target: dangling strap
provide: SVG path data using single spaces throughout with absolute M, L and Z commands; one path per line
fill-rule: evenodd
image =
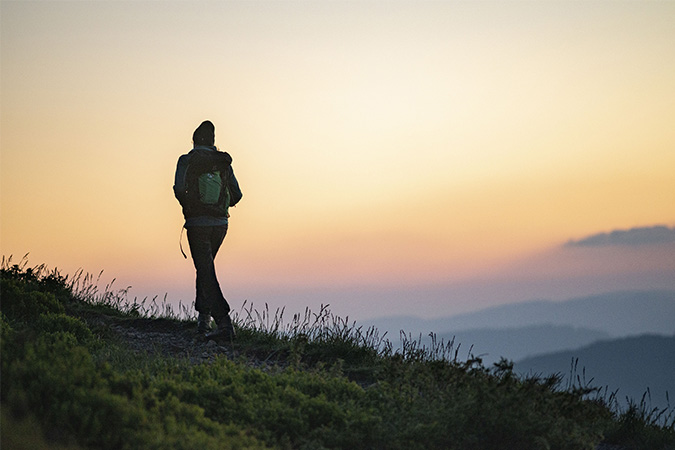
M 182 241 L 183 233 L 185 229 L 184 225 L 181 230 L 180 238 L 179 240 L 179 244 L 180 250 L 185 259 L 187 259 L 187 256 L 184 251 L 182 245 Z

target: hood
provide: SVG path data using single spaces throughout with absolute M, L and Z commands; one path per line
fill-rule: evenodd
M 226 152 L 218 151 L 215 146 L 197 146 L 190 151 L 189 154 L 197 157 L 201 160 L 205 160 L 215 164 L 226 164 L 228 165 L 232 163 L 232 157 Z

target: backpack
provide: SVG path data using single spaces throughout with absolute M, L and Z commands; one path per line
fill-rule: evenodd
M 186 186 L 188 203 L 191 216 L 204 215 L 218 217 L 229 217 L 228 211 L 231 199 L 231 195 L 228 186 L 228 179 L 230 160 L 223 158 L 224 153 L 192 151 L 190 155 L 186 176 Z
M 197 190 L 200 202 L 203 205 L 217 205 L 221 203 L 221 200 L 225 200 L 229 195 L 226 183 L 223 179 L 219 170 L 213 170 L 213 171 L 200 174 L 197 179 Z M 229 205 L 229 200 L 224 203 Z

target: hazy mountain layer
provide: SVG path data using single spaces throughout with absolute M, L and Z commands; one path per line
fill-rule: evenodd
M 639 402 L 646 391 L 650 390 L 652 407 L 664 408 L 668 406 L 666 392 L 670 393 L 671 405 L 675 407 L 675 336 L 646 335 L 607 341 L 597 342 L 584 348 L 524 359 L 516 363 L 515 370 L 523 374 L 542 374 L 561 373 L 568 381 L 571 373 L 575 380 L 578 375 L 592 385 L 600 387 L 608 386 L 608 394 L 617 391 L 617 400 L 625 404 L 627 396 Z M 572 372 L 572 366 L 576 364 L 576 372 Z
M 616 337 L 644 334 L 648 333 L 670 335 L 675 333 L 675 291 L 635 291 L 633 292 L 617 292 L 572 299 L 565 301 L 531 301 L 494 307 L 471 313 L 433 319 L 424 319 L 413 317 L 385 317 L 369 320 L 367 324 L 373 324 L 382 332 L 387 331 L 389 336 L 397 338 L 400 330 L 412 333 L 426 335 L 430 332 L 438 334 L 456 334 L 460 331 L 490 328 L 494 329 L 517 328 L 545 324 L 576 327 L 600 331 Z

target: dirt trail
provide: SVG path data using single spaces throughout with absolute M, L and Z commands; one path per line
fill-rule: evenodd
M 165 319 L 131 318 L 120 318 L 103 315 L 90 315 L 84 318 L 93 328 L 98 327 L 104 331 L 111 334 L 114 339 L 118 339 L 130 348 L 134 352 L 145 355 L 155 355 L 185 359 L 195 364 L 211 361 L 218 357 L 226 357 L 230 359 L 244 360 L 250 365 L 256 367 L 267 367 L 271 361 L 267 358 L 247 352 L 245 354 L 238 349 L 236 342 L 217 342 L 205 339 L 204 335 L 197 333 L 195 323 L 174 321 Z M 280 361 L 273 361 L 278 365 Z

